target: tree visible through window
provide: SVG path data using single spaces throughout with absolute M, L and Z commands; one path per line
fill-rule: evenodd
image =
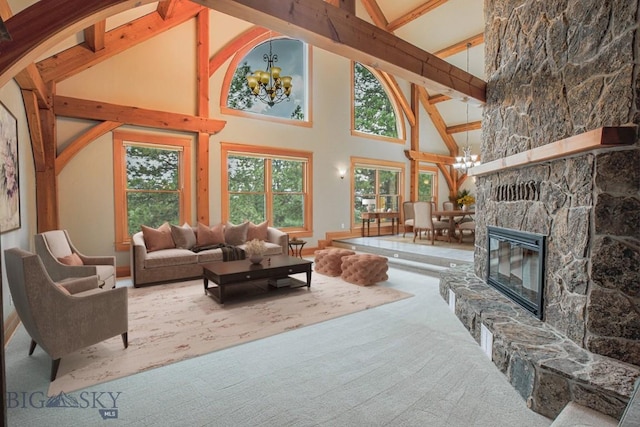
M 393 138 L 398 138 L 398 134 L 397 119 L 395 111 L 387 94 L 383 86 L 373 73 L 360 63 L 354 62 L 353 73 L 354 130 L 359 132 Z
M 426 172 L 420 171 L 418 179 L 418 200 L 423 201 L 431 201 L 434 197 L 434 189 L 436 174 L 432 172 Z
M 247 220 L 257 223 L 268 220 L 269 224 L 279 229 L 310 229 L 310 201 L 309 182 L 311 154 L 296 152 L 270 152 L 269 148 L 223 144 L 223 155 L 226 155 L 226 169 L 227 183 L 223 196 L 226 201 L 227 218 L 233 223 L 240 223 Z
M 155 148 L 146 146 L 126 145 L 125 151 L 127 184 L 126 189 L 128 233 L 130 235 L 140 230 L 141 225 L 156 227 L 167 221 L 176 225 L 180 220 L 180 196 L 179 151 L 173 149 Z
M 129 242 L 130 236 L 141 230 L 141 225 L 157 227 L 165 222 L 180 224 L 190 219 L 190 140 L 186 139 L 126 132 L 114 132 L 114 183 L 116 218 L 116 235 L 118 250 L 126 249 L 125 245 Z

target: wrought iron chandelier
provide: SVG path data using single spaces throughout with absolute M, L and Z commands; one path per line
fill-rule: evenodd
M 247 76 L 247 83 L 250 90 L 254 97 L 272 107 L 272 106 L 285 100 L 289 100 L 292 88 L 292 76 L 281 76 L 282 72 L 281 68 L 273 65 L 278 62 L 278 56 L 272 52 L 272 41 L 270 37 L 269 42 L 269 54 L 264 53 L 263 59 L 267 64 L 266 71 L 258 70 Z
M 467 129 L 466 134 L 466 146 L 463 150 L 463 156 L 456 156 L 456 161 L 453 165 L 454 169 L 460 170 L 465 175 L 469 169 L 480 164 L 478 160 L 478 155 L 471 154 L 471 148 L 469 144 L 469 132 Z M 469 71 L 469 48 L 471 47 L 471 43 L 467 43 L 466 60 L 466 67 L 468 73 Z M 467 126 L 469 123 L 469 104 L 467 99 L 466 106 L 466 120 Z

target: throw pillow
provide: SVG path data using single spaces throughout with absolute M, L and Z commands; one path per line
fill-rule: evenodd
M 218 224 L 210 228 L 204 224 L 198 223 L 197 230 L 197 236 L 196 243 L 198 247 L 205 246 L 220 244 L 224 244 L 225 240 L 223 224 Z
M 170 225 L 172 238 L 177 248 L 192 249 L 196 244 L 196 237 L 195 233 L 189 224 L 186 223 L 182 225 L 184 226 Z
M 77 253 L 76 254 L 75 252 L 70 255 L 64 257 L 58 258 L 58 261 L 63 264 L 71 266 L 79 266 L 83 265 L 83 261 L 82 260 Z
M 257 225 L 251 222 L 249 224 L 248 230 L 247 232 L 246 241 L 250 241 L 256 239 L 263 241 L 267 241 L 267 231 L 268 225 L 267 220 Z
M 143 225 L 141 226 L 146 247 L 149 252 L 165 249 L 176 248 L 171 233 L 171 226 L 166 222 L 156 229 Z
M 225 227 L 224 231 L 225 237 L 225 242 L 230 245 L 236 246 L 244 244 L 247 240 L 247 233 L 249 226 L 249 222 L 244 222 L 243 224 L 237 225 L 228 222 Z

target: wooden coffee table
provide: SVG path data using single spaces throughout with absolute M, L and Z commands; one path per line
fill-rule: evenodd
M 209 263 L 203 265 L 203 278 L 205 294 L 212 296 L 218 303 L 224 304 L 225 287 L 228 286 L 261 279 L 289 279 L 292 287 L 303 286 L 311 287 L 312 261 L 305 260 L 287 255 L 265 257 L 261 264 L 253 264 L 248 260 Z M 306 273 L 306 283 L 288 276 L 297 273 Z M 216 283 L 216 287 L 209 287 L 209 281 Z

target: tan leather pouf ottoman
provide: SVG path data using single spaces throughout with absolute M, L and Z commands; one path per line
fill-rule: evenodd
M 363 286 L 368 286 L 380 282 L 388 280 L 387 270 L 388 271 L 387 257 L 371 254 L 360 254 L 356 255 L 347 256 L 342 259 L 342 269 L 341 278 L 347 282 Z
M 346 249 L 333 248 L 320 250 L 315 252 L 314 266 L 314 270 L 318 273 L 329 276 L 340 276 L 342 271 L 341 268 L 342 258 L 346 256 L 354 255 L 356 252 Z

